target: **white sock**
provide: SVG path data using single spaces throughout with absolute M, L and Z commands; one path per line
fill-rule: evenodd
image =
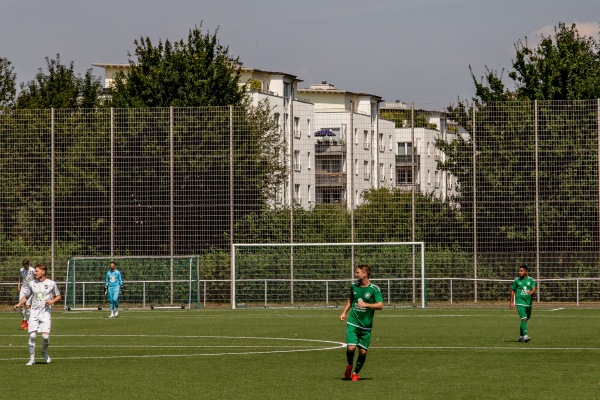
M 42 352 L 47 352 L 47 351 L 49 344 L 49 334 L 42 334 Z
M 30 357 L 31 360 L 34 360 L 35 356 L 36 338 L 37 334 L 36 332 L 32 332 L 29 336 L 29 340 L 28 344 Z

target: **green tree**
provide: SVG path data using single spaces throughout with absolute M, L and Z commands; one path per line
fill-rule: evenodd
M 13 105 L 16 93 L 16 74 L 12 71 L 14 71 L 14 67 L 12 67 L 12 64 L 8 59 L 0 57 L 0 112 L 5 108 L 9 108 Z
M 95 108 L 101 104 L 101 91 L 102 87 L 99 79 L 93 76 L 90 68 L 83 77 L 74 71 L 74 65 L 72 61 L 68 66 L 61 63 L 60 55 L 56 54 L 56 60 L 46 57 L 47 73 L 40 68 L 33 81 L 21 84 L 21 91 L 17 97 L 16 104 L 16 109 L 44 109 L 55 108 L 74 109 Z
M 217 34 L 202 33 L 199 26 L 189 31 L 187 43 L 182 40 L 172 43 L 168 39 L 155 46 L 148 37 L 134 41 L 136 59 L 129 61 L 130 71 L 117 74 L 112 91 L 112 103 L 114 107 L 187 107 L 241 105 L 244 99 L 244 90 L 239 84 L 239 73 L 237 59 L 232 59 L 228 53 L 228 48 L 221 45 L 217 38 Z
M 526 42 L 519 41 L 516 45 L 516 58 L 513 62 L 514 70 L 509 75 L 516 85 L 516 95 L 519 99 L 542 100 L 572 100 L 595 99 L 600 98 L 600 46 L 598 41 L 592 37 L 580 36 L 575 23 L 569 27 L 560 22 L 553 36 L 543 37 L 536 50 L 529 48 Z
M 158 237 L 156 226 L 169 226 L 169 196 L 156 193 L 169 193 L 170 177 L 165 171 L 169 158 L 170 119 L 167 107 L 176 107 L 173 130 L 178 166 L 174 176 L 176 233 L 178 253 L 194 253 L 211 247 L 216 248 L 226 245 L 230 228 L 230 193 L 235 205 L 235 221 L 260 212 L 285 177 L 286 168 L 280 161 L 285 152 L 276 121 L 271 117 L 268 102 L 252 107 L 239 83 L 239 66 L 237 60 L 229 56 L 228 49 L 220 44 L 216 34 L 205 34 L 197 27 L 190 30 L 186 41 L 161 41 L 155 46 L 148 37 L 135 40 L 135 59 L 130 60 L 130 70 L 117 75 L 111 93 L 113 107 L 127 109 L 116 111 L 119 155 L 114 159 L 119 172 L 116 185 L 129 191 L 116 201 L 128 217 L 119 222 L 118 230 L 136 238 L 140 248 L 153 248 L 159 253 L 167 252 L 168 237 Z M 233 164 L 234 193 L 230 192 L 230 164 Z M 183 107 L 194 107 L 188 112 L 178 111 Z M 229 138 L 233 130 L 233 143 Z
M 381 110 L 381 118 L 389 120 L 395 123 L 396 128 L 410 127 L 411 121 L 411 110 Z M 416 113 L 414 117 L 414 122 L 415 128 L 422 127 L 431 128 L 426 119 L 423 115 Z
M 475 87 L 475 96 L 471 102 L 459 101 L 457 105 L 448 107 L 448 116 L 466 129 L 466 134 L 456 137 L 451 143 L 439 139 L 436 144 L 448 157 L 439 167 L 450 172 L 460 180 L 458 197 L 454 200 L 460 205 L 462 214 L 469 221 L 473 211 L 473 145 L 476 144 L 478 245 L 490 251 L 531 251 L 535 249 L 536 232 L 535 197 L 534 183 L 536 178 L 535 151 L 540 151 L 538 171 L 542 233 L 542 241 L 548 250 L 583 249 L 587 243 L 596 243 L 597 229 L 588 222 L 597 221 L 597 210 L 594 206 L 585 219 L 577 209 L 590 208 L 587 198 L 597 183 L 597 169 L 589 160 L 597 151 L 596 108 L 585 99 L 600 98 L 600 48 L 595 38 L 579 36 L 575 25 L 568 27 L 561 23 L 556 27 L 554 37 L 543 37 L 537 48 L 529 48 L 520 41 L 515 45 L 516 57 L 508 76 L 514 83 L 515 90 L 508 90 L 503 81 L 504 71 L 498 72 L 487 68 L 484 76 L 478 80 L 470 69 Z M 575 103 L 550 103 L 556 100 L 582 100 Z M 537 100 L 535 109 L 532 100 Z M 580 177 L 591 177 L 587 181 Z M 579 113 L 572 112 L 575 107 Z

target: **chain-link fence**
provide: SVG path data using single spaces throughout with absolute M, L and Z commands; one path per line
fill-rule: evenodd
M 0 115 L 0 247 L 0 301 L 11 305 L 16 297 L 16 282 L 22 259 L 47 263 L 53 278 L 64 283 L 68 258 L 76 256 L 153 256 L 198 255 L 203 304 L 230 302 L 231 243 L 425 242 L 429 301 L 454 301 L 505 300 L 518 265 L 527 263 L 533 276 L 540 281 L 540 301 L 600 301 L 599 144 L 599 101 L 563 102 L 508 102 L 470 108 L 459 114 L 437 112 L 438 124 L 417 125 L 418 108 L 408 109 L 403 125 L 345 108 L 315 111 L 309 104 L 293 103 L 285 109 L 271 109 L 269 115 L 241 108 L 100 109 L 96 110 L 24 110 Z

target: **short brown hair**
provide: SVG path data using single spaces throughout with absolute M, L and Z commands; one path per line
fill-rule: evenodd
M 29 261 L 28 259 L 24 259 L 22 263 L 23 266 L 28 265 L 29 265 Z
M 362 265 L 358 265 L 357 268 L 360 269 L 364 270 L 368 277 L 372 276 L 371 275 L 371 267 L 369 265 L 365 264 L 360 264 Z
M 42 263 L 43 264 L 38 264 L 34 267 L 44 271 L 46 274 L 47 270 L 47 266 L 46 265 Z

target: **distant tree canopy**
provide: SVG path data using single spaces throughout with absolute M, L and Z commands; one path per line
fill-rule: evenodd
M 537 175 L 541 213 L 539 221 L 554 221 L 555 227 L 542 229 L 540 239 L 546 248 L 554 251 L 582 249 L 598 245 L 597 204 L 584 216 L 580 211 L 581 207 L 591 207 L 589 192 L 598 194 L 598 189 L 589 186 L 598 182 L 597 166 L 590 160 L 597 152 L 597 120 L 596 107 L 585 108 L 585 100 L 600 98 L 600 47 L 596 38 L 579 36 L 575 23 L 569 27 L 560 22 L 552 37 L 543 37 L 537 48 L 529 48 L 521 40 L 515 45 L 516 53 L 508 77 L 514 81 L 515 90 L 506 89 L 502 73 L 486 68 L 486 74 L 479 80 L 471 73 L 475 86 L 475 95 L 470 106 L 465 100 L 448 107 L 448 117 L 466 129 L 467 137 L 459 136 L 450 143 L 440 139 L 436 144 L 446 155 L 446 160 L 438 165 L 459 179 L 457 202 L 466 218 L 470 220 L 475 206 L 477 212 L 478 242 L 481 247 L 492 251 L 534 250 L 536 238 L 536 193 L 534 185 Z M 557 100 L 581 100 L 577 113 L 569 112 L 574 103 L 549 103 Z M 473 169 L 474 145 L 477 152 L 475 176 Z M 538 166 L 534 165 L 536 151 L 541 152 Z M 474 203 L 473 190 L 477 190 L 477 204 Z M 538 100 L 537 110 L 531 103 Z
M 411 110 L 382 110 L 380 114 L 381 118 L 389 120 L 395 123 L 396 128 L 411 127 Z M 425 117 L 416 113 L 414 116 L 414 128 L 421 127 L 431 128 L 433 126 L 428 123 Z M 435 124 L 432 125 L 435 127 Z
M 14 69 L 11 62 L 5 58 L 0 57 L 0 111 L 5 108 L 9 108 L 13 105 L 16 93 L 16 75 L 13 71 Z
M 16 104 L 16 109 L 44 109 L 55 108 L 86 109 L 95 108 L 101 105 L 100 100 L 102 86 L 99 79 L 92 75 L 91 69 L 88 69 L 83 77 L 74 72 L 74 65 L 72 61 L 68 66 L 61 63 L 60 55 L 58 53 L 55 59 L 46 58 L 47 72 L 43 72 L 41 68 L 32 81 L 21 84 L 21 91 L 17 97 Z
M 136 46 L 135 53 L 136 59 L 130 61 L 130 71 L 117 74 L 112 91 L 112 106 L 117 107 L 187 107 L 240 105 L 244 99 L 244 90 L 239 85 L 239 72 L 237 68 L 237 59 L 233 60 L 228 53 L 228 48 L 221 45 L 218 40 L 216 34 L 203 34 L 198 27 L 189 31 L 187 42 L 182 40 L 172 43 L 168 40 L 155 46 L 148 37 L 133 41 Z
M 472 101 L 482 104 L 493 101 L 520 100 L 579 100 L 600 98 L 600 44 L 598 40 L 592 37 L 580 36 L 575 23 L 568 27 L 563 23 L 559 23 L 555 30 L 554 36 L 544 36 L 536 48 L 527 47 L 527 41 L 519 40 L 515 45 L 516 54 L 512 64 L 513 70 L 508 73 L 509 78 L 515 83 L 515 91 L 508 90 L 503 82 L 503 74 L 486 68 L 486 74 L 478 81 L 471 69 L 471 74 L 475 87 L 476 96 Z

